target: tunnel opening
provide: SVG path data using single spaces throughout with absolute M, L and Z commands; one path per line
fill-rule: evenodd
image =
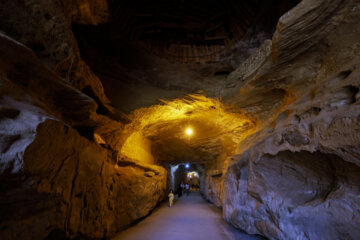
M 174 165 L 170 166 L 171 172 L 171 177 L 168 184 L 170 188 L 170 190 L 179 195 L 180 197 L 179 192 L 181 191 L 185 192 L 186 190 L 186 186 L 188 183 L 189 187 L 188 189 L 191 193 L 192 192 L 200 191 L 200 186 L 201 182 L 200 180 L 203 176 L 205 170 L 205 166 L 203 164 L 193 163 L 182 163 Z

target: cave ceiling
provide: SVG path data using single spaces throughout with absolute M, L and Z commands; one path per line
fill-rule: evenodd
M 248 136 L 255 132 L 261 118 L 265 118 L 285 105 L 289 97 L 287 91 L 281 88 L 261 90 L 251 101 L 238 98 L 239 76 L 233 72 L 243 62 L 259 50 L 266 39 L 271 38 L 278 20 L 281 15 L 300 1 L 235 1 L 231 0 L 217 1 L 138 1 L 109 1 L 109 18 L 106 23 L 96 26 L 73 24 L 72 27 L 83 58 L 102 82 L 106 93 L 116 110 L 127 113 L 132 123 L 125 126 L 126 132 L 138 131 L 151 142 L 152 153 L 159 162 L 202 162 L 215 159 L 223 154 L 231 155 L 235 153 L 238 144 Z M 265 44 L 265 50 L 257 58 L 264 59 L 271 45 Z M 185 134 L 186 127 L 194 128 L 194 134 L 190 137 Z M 268 98 L 264 98 L 264 90 Z

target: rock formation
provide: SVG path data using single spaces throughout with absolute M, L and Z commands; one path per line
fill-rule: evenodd
M 141 0 L 131 3 L 95 0 L 14 1 L 4 0 L 0 7 L 0 239 L 51 239 L 55 234 L 65 237 L 109 238 L 149 214 L 165 197 L 168 189 L 178 187 L 187 170 L 180 164 L 191 163 L 191 170 L 199 171 L 202 196 L 223 209 L 223 218 L 237 228 L 272 239 L 357 239 L 360 234 L 360 135 L 359 130 L 360 40 L 360 3 L 356 0 L 255 1 L 238 3 L 227 1 L 234 9 L 223 8 L 210 0 L 206 12 L 215 12 L 213 19 L 200 13 L 189 18 L 188 4 L 199 7 L 202 1 L 184 2 L 181 20 L 170 19 L 165 6 L 159 3 L 157 13 L 163 20 L 154 24 L 160 18 Z M 190 21 L 195 17 L 211 19 L 204 26 Z M 154 34 L 165 34 L 167 42 L 164 46 Z M 195 131 L 191 137 L 183 133 L 189 126 Z M 204 47 L 200 40 L 205 41 L 207 55 L 199 55 Z M 201 39 L 198 30 L 211 34 Z M 228 20 L 215 25 L 218 17 Z M 151 18 L 146 25 L 140 18 Z M 185 38 L 182 34 L 185 28 L 188 32 Z M 171 27 L 176 34 L 169 34 Z

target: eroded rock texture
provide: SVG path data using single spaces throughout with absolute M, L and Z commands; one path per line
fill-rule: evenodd
M 54 120 L 48 120 L 38 126 L 35 140 L 30 145 L 25 152 L 23 161 L 24 181 L 18 188 L 8 192 L 6 198 L 2 200 L 2 233 L 3 239 L 25 239 L 44 238 L 51 230 L 58 229 L 64 230 L 69 234 L 81 234 L 89 237 L 100 238 L 110 236 L 121 229 L 129 225 L 139 218 L 146 216 L 164 196 L 166 185 L 166 170 L 160 167 L 139 165 L 129 161 L 124 161 L 113 152 L 103 148 L 81 136 L 74 130 Z M 26 182 L 28 188 L 23 188 Z M 17 231 L 20 227 L 23 231 Z
M 41 239 L 58 231 L 70 237 L 82 236 L 96 238 L 110 237 L 120 230 L 148 214 L 165 196 L 167 177 L 174 173 L 174 187 L 180 183 L 186 171 L 183 167 L 168 175 L 169 166 L 187 162 L 200 167 L 192 169 L 200 172 L 201 191 L 206 199 L 223 208 L 223 216 L 229 223 L 250 233 L 260 234 L 271 239 L 358 239 L 360 223 L 360 157 L 359 106 L 360 68 L 360 3 L 356 0 L 303 0 L 280 18 L 272 39 L 267 39 L 271 31 L 259 32 L 253 27 L 246 39 L 220 61 L 205 65 L 173 63 L 155 56 L 121 36 L 117 29 L 120 20 L 116 17 L 109 23 L 108 1 L 85 0 L 69 1 L 7 1 L 0 2 L 0 40 L 0 213 L 0 239 Z M 102 87 L 103 82 L 116 109 L 111 107 Z M 192 136 L 184 135 L 184 129 L 190 126 L 195 130 Z M 88 65 L 81 58 L 78 44 Z M 126 117 L 121 111 L 133 111 Z M 90 65 L 100 77 L 93 74 Z M 265 13 L 257 16 L 269 16 Z
M 0 38 L 0 81 L 0 151 L 0 177 L 1 181 L 0 208 L 0 233 L 1 239 L 44 239 L 50 234 L 56 235 L 60 233 L 67 236 L 73 237 L 81 235 L 86 237 L 99 238 L 109 237 L 148 214 L 165 196 L 167 172 L 163 167 L 145 164 L 146 159 L 132 159 L 116 150 L 119 140 L 114 137 L 114 132 L 122 131 L 122 123 L 98 114 L 96 101 L 65 82 L 55 73 L 44 66 L 31 50 L 1 33 Z
M 107 7 L 107 1 L 97 1 L 85 0 L 69 1 L 65 0 L 45 1 L 2 1 L 0 4 L 0 29 L 8 35 L 32 49 L 43 63 L 57 73 L 66 81 L 70 83 L 78 89 L 92 94 L 92 97 L 104 106 L 109 103 L 103 91 L 102 85 L 98 78 L 94 75 L 89 67 L 82 61 L 75 38 L 71 29 L 71 22 L 77 22 L 83 24 L 90 24 L 97 25 L 105 22 L 108 16 Z
M 360 30 L 356 23 L 359 15 L 360 6 L 357 1 L 317 1 L 303 1 L 282 17 L 272 40 L 272 51 L 264 55 L 261 65 L 248 65 L 247 69 L 239 78 L 238 89 L 243 93 L 228 100 L 258 116 L 261 128 L 248 137 L 239 145 L 238 154 L 233 156 L 224 180 L 224 191 L 213 195 L 222 196 L 222 203 L 224 218 L 235 226 L 251 233 L 257 233 L 272 239 L 357 239 L 359 235 L 359 172 L 358 135 L 359 104 L 357 99 L 359 88 L 359 46 L 358 41 Z M 219 199 L 205 192 L 215 203 Z M 216 185 L 212 179 L 209 183 L 216 189 Z M 245 78 L 247 70 L 253 74 Z
M 225 218 L 234 225 L 251 233 L 259 233 L 273 239 L 356 239 L 359 234 L 358 224 L 360 219 L 358 199 L 360 189 L 359 184 L 359 166 L 346 162 L 334 155 L 317 152 L 312 153 L 304 151 L 293 153 L 289 151 L 284 151 L 274 155 L 263 155 L 257 158 L 255 153 L 245 154 L 239 162 L 230 168 L 225 183 L 226 189 L 225 193 L 224 212 Z

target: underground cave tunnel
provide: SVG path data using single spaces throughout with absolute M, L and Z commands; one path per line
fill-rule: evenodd
M 0 239 L 8 240 L 19 239 L 117 239 L 121 240 L 186 239 L 247 239 L 316 240 L 359 239 L 360 235 L 360 70 L 360 2 L 356 0 L 135 0 L 1 0 L 0 5 Z M 189 194 L 179 194 L 179 188 L 189 183 Z M 167 206 L 171 190 L 175 193 L 174 206 Z

